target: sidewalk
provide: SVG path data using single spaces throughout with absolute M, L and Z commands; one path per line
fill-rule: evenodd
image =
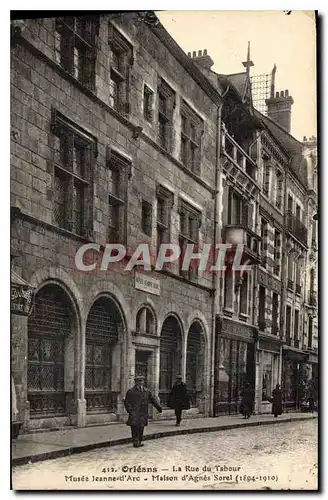
M 19 465 L 66 456 L 71 454 L 84 452 L 95 448 L 126 444 L 131 442 L 130 429 L 126 424 L 113 423 L 105 426 L 96 426 L 84 428 L 70 428 L 54 431 L 40 432 L 20 435 L 12 444 L 12 465 Z M 241 415 L 233 416 L 225 416 L 213 418 L 200 418 L 186 419 L 182 421 L 181 427 L 175 427 L 175 420 L 166 420 L 151 422 L 145 429 L 145 439 L 154 439 L 167 436 L 179 435 L 203 432 L 218 431 L 230 429 L 260 425 L 272 425 L 287 422 L 317 418 L 317 414 L 287 413 L 275 418 L 271 415 L 254 415 L 247 421 Z

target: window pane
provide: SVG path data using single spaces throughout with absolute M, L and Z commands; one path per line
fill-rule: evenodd
M 60 227 L 64 228 L 66 224 L 66 215 L 67 193 L 67 179 L 58 175 L 58 172 L 55 172 L 54 187 L 54 223 Z
M 73 232 L 80 234 L 82 230 L 83 224 L 84 197 L 84 187 L 78 182 L 74 181 L 73 196 Z
M 109 84 L 110 96 L 110 104 L 114 109 L 118 109 L 119 107 L 119 82 L 115 80 L 114 79 L 112 74 L 111 77 Z
M 74 139 L 73 156 L 73 171 L 81 177 L 86 177 L 86 168 L 89 157 L 89 151 L 88 144 L 76 136 Z

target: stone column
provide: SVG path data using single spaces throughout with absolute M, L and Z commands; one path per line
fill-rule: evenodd
M 86 346 L 86 322 L 81 320 L 81 327 L 80 336 L 76 335 L 76 352 L 77 374 L 77 427 L 85 427 L 87 423 L 85 391 L 85 368 Z
M 30 406 L 28 401 L 27 372 L 28 340 L 28 317 L 21 315 L 11 314 L 11 350 L 12 372 L 12 376 L 15 386 L 16 393 L 18 414 L 16 420 L 23 422 L 23 430 L 27 429 L 30 418 Z

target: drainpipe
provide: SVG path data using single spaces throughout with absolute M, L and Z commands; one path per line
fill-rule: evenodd
M 255 395 L 254 399 L 255 405 L 255 412 L 256 410 L 256 405 L 259 413 L 260 413 L 260 401 L 259 396 L 256 385 L 257 363 L 257 354 L 259 351 L 259 344 L 258 327 L 255 326 L 257 322 L 256 311 L 256 305 L 258 301 L 255 300 L 256 296 L 257 286 L 259 282 L 259 266 L 258 263 L 255 267 L 253 288 L 252 323 L 256 329 L 256 341 L 254 347 L 254 366 L 255 376 L 254 385 Z M 257 208 L 255 214 L 255 228 L 258 229 L 259 218 L 260 196 L 260 191 L 258 194 L 258 201 Z M 262 133 L 261 131 L 257 139 L 259 141 L 258 150 L 258 155 L 262 154 L 261 153 L 261 139 Z M 262 252 L 262 241 L 261 243 L 261 254 Z
M 287 278 L 284 274 L 284 270 L 287 274 L 287 256 L 286 247 L 287 239 L 286 235 L 287 219 L 287 180 L 289 172 L 289 164 L 288 164 L 285 172 L 284 187 L 284 224 L 282 236 L 282 254 L 281 277 L 281 290 L 280 313 L 280 338 L 284 338 L 283 337 L 285 318 L 285 304 L 286 288 Z M 283 350 L 281 344 L 280 355 L 280 367 L 281 365 L 280 373 L 280 377 L 282 377 L 283 369 L 282 371 L 283 355 Z M 282 387 L 282 381 L 280 378 L 279 382 Z
M 222 106 L 221 104 L 217 110 L 217 126 L 216 149 L 216 173 L 215 186 L 214 231 L 214 245 L 221 240 L 221 224 L 220 224 L 222 208 L 221 197 L 221 167 L 220 163 L 221 145 L 221 128 Z M 215 416 L 214 406 L 215 404 L 214 400 L 215 392 L 215 375 L 216 371 L 215 367 L 216 355 L 216 320 L 217 306 L 218 288 L 220 282 L 218 272 L 213 272 L 213 286 L 212 317 L 212 328 L 211 351 L 211 360 L 210 365 L 211 369 L 210 374 L 210 395 L 211 415 Z

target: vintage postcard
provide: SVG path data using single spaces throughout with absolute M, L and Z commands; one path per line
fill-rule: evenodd
M 316 83 L 316 30 L 318 19 L 314 11 L 135 11 L 31 12 L 31 16 L 14 11 L 11 16 L 11 401 L 12 489 L 23 490 L 318 490 L 318 215 Z

